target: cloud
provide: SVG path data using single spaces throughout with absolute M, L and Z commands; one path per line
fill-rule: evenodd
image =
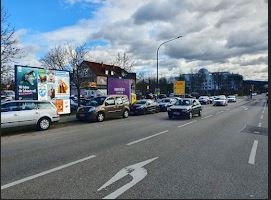
M 27 40 L 23 42 L 28 46 L 37 46 L 36 51 L 32 51 L 34 59 L 53 46 L 66 42 L 77 44 L 99 40 L 104 41 L 106 45 L 98 45 L 93 47 L 89 53 L 94 61 L 107 63 L 111 63 L 119 52 L 128 52 L 135 62 L 135 68 L 136 72 L 143 71 L 151 75 L 156 75 L 156 50 L 161 43 L 182 34 L 183 38 L 164 44 L 159 51 L 159 70 L 167 76 L 174 76 L 180 72 L 188 73 L 193 69 L 197 70 L 204 67 L 212 71 L 228 71 L 242 74 L 247 79 L 260 79 L 267 77 L 268 17 L 268 8 L 267 1 L 242 0 L 238 1 L 230 0 L 212 0 L 208 1 L 202 0 L 170 0 L 139 0 L 135 1 L 119 0 L 111 0 L 103 1 L 92 17 L 88 19 L 81 19 L 77 23 L 48 32 L 40 33 L 36 31 L 22 35 L 21 39 L 27 35 Z M 65 0 L 68 5 L 82 4 L 95 4 L 101 2 L 94 0 Z

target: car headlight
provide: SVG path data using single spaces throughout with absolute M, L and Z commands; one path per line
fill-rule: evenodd
M 94 107 L 90 107 L 92 108 L 89 108 L 88 112 L 93 112 L 97 109 Z

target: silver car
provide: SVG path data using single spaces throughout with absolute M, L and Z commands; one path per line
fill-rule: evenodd
M 1 128 L 17 127 L 22 126 L 32 125 L 36 125 L 37 129 L 40 130 L 47 130 L 50 126 L 51 123 L 59 121 L 59 115 L 55 106 L 52 102 L 47 101 L 27 100 L 16 100 L 12 101 L 8 101 L 3 103 L 1 103 Z

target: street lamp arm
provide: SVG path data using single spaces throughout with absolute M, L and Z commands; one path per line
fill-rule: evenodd
M 180 38 L 184 36 L 179 36 L 174 38 L 173 38 L 162 43 L 158 46 L 157 51 L 157 82 L 156 80 L 157 84 L 157 89 L 159 87 L 158 78 L 158 52 L 161 46 L 164 44 L 169 42 Z

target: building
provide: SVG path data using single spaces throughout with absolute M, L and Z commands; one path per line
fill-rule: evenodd
M 198 72 L 199 73 L 189 74 L 183 74 L 182 76 L 185 81 L 186 88 L 186 92 L 190 93 L 195 92 L 196 92 L 203 95 L 214 95 L 220 93 L 230 94 L 231 93 L 236 93 L 242 89 L 243 81 L 243 77 L 240 75 L 227 72 L 210 72 L 206 69 L 205 68 L 201 68 Z
M 136 73 L 130 73 L 123 69 L 117 66 L 87 61 L 83 61 L 80 65 L 81 70 L 80 68 L 81 88 L 81 95 L 88 96 L 92 94 L 97 94 L 106 95 L 107 93 L 107 83 L 108 77 L 111 77 L 123 79 L 127 79 L 131 80 L 131 90 L 134 94 L 135 92 L 136 77 Z M 76 95 L 76 89 L 75 84 L 72 84 L 71 93 L 72 95 Z

